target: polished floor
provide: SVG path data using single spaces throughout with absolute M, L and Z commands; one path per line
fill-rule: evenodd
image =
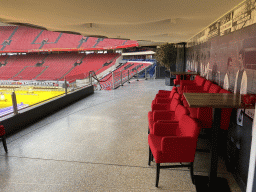
M 165 169 L 161 170 L 160 177 L 159 188 L 155 188 L 155 163 L 153 162 L 151 166 L 147 166 L 148 160 L 147 125 L 147 112 L 150 110 L 151 102 L 159 89 L 172 89 L 164 85 L 164 80 L 134 80 L 120 88 L 113 91 L 97 91 L 92 95 L 62 110 L 7 138 L 9 154 L 5 154 L 3 147 L 0 144 L 0 191 L 13 192 L 48 191 L 65 191 L 69 192 L 78 191 L 188 191 L 197 191 L 191 180 L 188 168 L 170 169 Z M 209 153 L 197 152 L 195 160 L 195 174 L 202 175 L 207 175 L 207 171 L 209 167 Z M 220 159 L 218 171 L 222 177 L 227 178 L 232 192 L 240 190 L 231 174 L 227 172 L 222 160 Z

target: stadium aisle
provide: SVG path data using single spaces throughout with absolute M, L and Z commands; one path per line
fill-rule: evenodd
M 151 107 L 151 102 L 159 89 L 171 89 L 171 87 L 166 87 L 163 80 L 152 80 L 131 81 L 131 84 L 126 84 L 118 89 L 113 91 L 97 91 L 92 95 L 38 122 L 24 130 L 8 138 L 7 139 L 9 153 L 6 155 L 2 146 L 0 148 L 0 191 L 79 191 L 197 191 L 191 181 L 188 168 L 172 169 L 161 169 L 159 188 L 155 188 L 155 163 L 148 167 L 148 154 L 147 131 L 148 127 L 147 118 L 147 114 Z M 205 153 L 197 153 L 195 161 L 195 173 L 206 175 L 209 165 L 209 154 Z M 228 173 L 220 160 L 219 170 L 222 176 L 228 178 L 232 191 L 240 191 L 238 187 L 230 173 Z

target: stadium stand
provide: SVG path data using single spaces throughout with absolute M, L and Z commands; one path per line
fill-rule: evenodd
M 10 56 L 7 60 L 7 66 L 13 67 L 18 66 L 24 66 L 22 67 L 30 66 L 34 66 L 40 61 L 44 59 L 47 55 L 39 54 L 29 54 L 27 55 L 20 55 Z
M 38 29 L 22 26 L 0 26 L 0 42 L 2 46 L 0 52 L 36 52 L 44 50 L 45 51 L 55 51 L 53 50 L 59 51 L 64 49 L 68 49 L 69 51 L 74 50 L 96 50 L 111 49 L 131 47 L 138 46 L 138 43 L 135 41 L 126 40 L 108 39 L 89 37 L 84 37 L 81 35 L 77 35 L 57 32 L 53 32 L 45 30 Z
M 38 49 L 42 45 L 40 44 L 34 44 L 33 42 L 36 38 L 40 32 L 42 30 L 31 28 L 26 27 L 22 26 L 19 26 L 16 33 L 14 35 L 11 40 L 12 40 L 9 46 L 8 46 L 2 51 L 9 52 L 22 52 L 20 51 L 26 52 L 29 50 Z M 0 29 L 1 31 L 1 27 Z
M 10 41 L 12 37 L 14 32 L 16 31 L 14 30 L 18 27 L 12 26 L 4 26 L 3 26 L 1 31 L 0 29 L 0 42 L 2 46 L 1 49 L 2 50 L 8 45 L 9 45 L 11 41 Z
M 3 80 L 7 80 L 9 79 L 21 71 L 24 67 L 25 66 L 18 66 L 14 67 L 4 66 L 5 67 L 1 67 L 0 70 L 0 79 Z
M 12 80 L 30 80 L 35 79 L 38 75 L 39 77 L 40 73 L 45 72 L 43 71 L 47 69 L 47 67 L 33 67 L 27 66 L 29 67 L 26 67 L 19 73 L 12 78 Z
M 102 72 L 108 68 L 115 64 L 115 61 L 119 55 L 120 54 L 115 53 L 112 53 L 108 54 L 90 54 L 85 56 L 87 57 L 84 58 L 82 63 L 74 68 L 73 69 L 71 72 L 66 75 L 66 80 L 71 81 L 75 79 L 81 79 L 85 78 L 87 73 L 90 71 L 95 71 L 97 75 L 98 74 Z M 110 62 L 108 61 L 112 61 L 112 63 L 106 66 L 102 66 L 107 62 Z
M 120 46 L 126 41 L 124 40 L 109 39 L 104 39 L 104 40 L 99 42 L 96 47 L 104 48 L 107 47 L 115 47 Z
M 82 54 L 72 53 L 69 53 L 65 54 L 52 54 L 47 57 L 44 61 L 43 67 L 44 66 L 48 66 L 48 68 L 40 75 L 35 79 L 37 80 L 58 80 L 61 78 L 71 70 L 74 66 L 77 60 L 81 60 L 84 55 Z

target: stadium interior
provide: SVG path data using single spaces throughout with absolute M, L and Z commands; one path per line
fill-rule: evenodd
M 249 111 L 239 109 L 238 105 L 223 105 L 221 110 L 211 99 L 203 106 L 203 100 L 196 100 L 197 105 L 193 106 L 188 100 L 188 94 L 234 95 L 240 98 L 239 102 L 256 100 L 245 100 L 244 95 L 256 95 L 256 73 L 254 69 L 256 40 L 247 40 L 255 35 L 256 27 L 256 1 L 252 0 L 180 1 L 95 1 L 91 2 L 79 1 L 70 2 L 29 0 L 23 3 L 12 0 L 1 2 L 0 12 L 0 140 L 4 144 L 0 146 L 0 191 L 141 191 L 195 191 L 252 192 L 256 191 L 255 151 L 256 145 L 253 129 L 256 125 L 253 105 Z M 175 66 L 169 70 L 161 65 L 156 58 L 157 50 L 166 43 L 173 43 L 178 52 Z M 241 56 L 245 61 L 244 68 L 238 66 Z M 228 64 L 222 65 L 227 58 Z M 243 52 L 239 51 L 242 46 Z

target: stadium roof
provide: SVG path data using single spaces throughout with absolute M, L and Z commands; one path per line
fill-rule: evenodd
M 213 0 L 209 1 L 203 0 L 106 0 L 96 0 L 92 1 L 78 0 L 72 1 L 50 0 L 28 0 L 24 1 L 10 0 L 1 0 L 0 13 L 0 22 L 14 24 L 23 24 L 31 26 L 41 27 L 51 31 L 74 32 L 86 36 L 91 36 L 126 39 L 137 40 L 144 40 L 158 42 L 173 42 L 171 43 L 185 42 L 190 38 L 232 9 L 237 5 L 243 1 L 239 0 Z M 141 43 L 147 45 L 147 41 Z

